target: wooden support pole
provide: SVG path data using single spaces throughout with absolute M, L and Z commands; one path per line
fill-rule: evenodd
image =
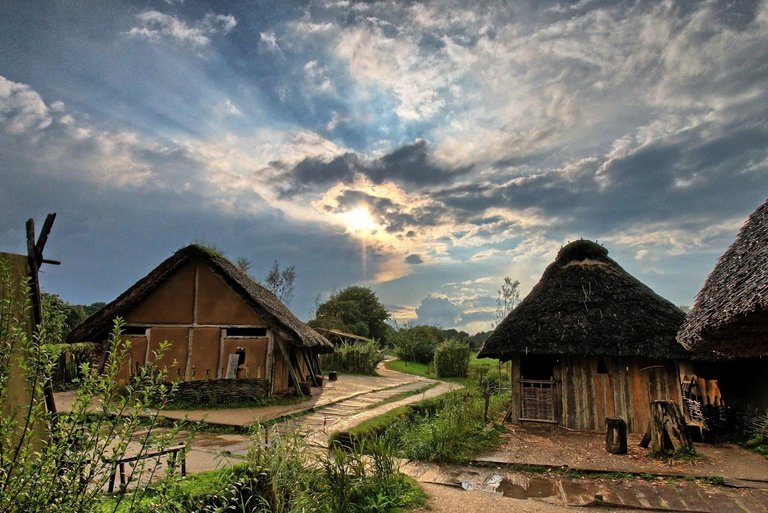
M 277 344 L 283 356 L 285 362 L 288 367 L 289 372 L 293 380 L 296 391 L 299 396 L 303 396 L 304 395 L 301 389 L 300 382 L 296 371 L 285 348 L 281 338 L 277 337 Z
M 39 239 L 35 240 L 35 227 L 33 219 L 29 219 L 26 224 L 26 230 L 28 257 L 30 276 L 30 292 L 33 316 L 35 326 L 40 326 L 43 322 L 42 298 L 39 280 L 39 270 L 43 263 L 43 251 L 52 227 L 56 214 L 54 213 L 47 216 L 40 234 Z M 47 411 L 53 415 L 54 421 L 57 413 L 57 409 L 54 398 L 52 381 L 50 377 L 45 381 L 43 388 L 44 395 Z M 52 264 L 55 261 L 47 261 Z

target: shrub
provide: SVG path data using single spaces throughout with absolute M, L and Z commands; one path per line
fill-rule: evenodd
M 321 355 L 321 366 L 326 369 L 347 372 L 367 374 L 375 374 L 376 367 L 380 362 L 384 360 L 384 352 L 380 350 L 375 340 L 366 342 L 349 344 L 342 344 L 334 353 Z
M 382 436 L 400 451 L 400 456 L 412 459 L 431 461 L 439 463 L 462 463 L 475 453 L 492 448 L 499 440 L 499 430 L 494 426 L 487 425 L 483 420 L 484 400 L 478 393 L 465 390 L 460 392 L 449 394 L 437 402 L 433 400 L 425 403 L 422 407 L 411 408 L 411 414 L 396 419 L 385 430 Z M 495 395 L 491 402 L 491 415 L 495 416 L 502 412 L 506 403 L 506 398 L 501 395 Z
M 428 364 L 432 362 L 437 345 L 443 340 L 441 330 L 431 326 L 416 326 L 404 328 L 392 335 L 391 340 L 399 357 L 404 360 Z
M 434 365 L 435 371 L 438 377 L 466 377 L 468 369 L 470 354 L 470 347 L 465 343 L 452 340 L 447 340 L 438 345 L 435 351 L 434 360 Z

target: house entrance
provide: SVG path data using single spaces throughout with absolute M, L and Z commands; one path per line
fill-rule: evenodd
M 536 355 L 521 356 L 520 372 L 521 390 L 520 406 L 521 404 L 520 420 L 527 421 L 548 422 L 555 423 L 554 394 L 554 367 L 555 361 L 553 357 Z

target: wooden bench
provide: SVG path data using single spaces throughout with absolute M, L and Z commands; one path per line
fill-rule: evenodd
M 154 451 L 132 456 L 122 458 L 116 461 L 109 478 L 108 492 L 113 493 L 115 480 L 118 467 L 121 486 L 127 486 L 127 481 L 125 467 L 126 463 L 133 463 L 143 459 L 158 458 L 164 455 L 169 455 L 168 460 L 168 467 L 172 466 L 180 454 L 181 462 L 181 475 L 186 477 L 186 454 L 187 448 L 186 444 L 181 444 L 172 446 L 159 451 Z

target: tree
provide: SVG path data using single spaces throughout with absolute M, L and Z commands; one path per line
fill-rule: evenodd
M 497 291 L 497 307 L 495 317 L 494 327 L 501 323 L 506 317 L 517 305 L 520 301 L 519 294 L 519 287 L 520 283 L 518 280 L 512 281 L 510 277 L 506 276 L 504 279 L 501 290 Z
M 280 269 L 280 264 L 275 259 L 273 264 L 264 281 L 265 286 L 275 294 L 286 305 L 290 304 L 293 297 L 294 286 L 296 275 L 295 265 L 293 265 Z
M 433 326 L 423 325 L 414 326 L 406 325 L 405 327 L 397 331 L 392 337 L 391 341 L 395 348 L 398 356 L 403 360 L 423 363 L 427 364 L 431 362 L 434 356 L 437 346 L 446 339 L 444 332 L 439 328 Z
M 252 263 L 249 258 L 243 257 L 238 257 L 235 263 L 238 268 L 239 269 L 243 272 L 247 274 L 248 274 L 251 267 L 252 267 Z
M 328 300 L 317 307 L 316 317 L 309 324 L 314 327 L 339 330 L 376 340 L 382 343 L 386 342 L 389 331 L 385 321 L 389 318 L 389 314 L 380 302 L 377 296 L 370 288 L 356 286 L 352 286 L 332 295 Z
M 95 303 L 89 306 L 71 304 L 61 299 L 60 295 L 42 292 L 43 321 L 45 330 L 49 337 L 48 341 L 52 343 L 62 343 L 71 331 L 87 317 L 93 312 L 89 313 L 89 309 L 96 305 L 101 305 L 97 309 L 104 305 L 104 303 Z

